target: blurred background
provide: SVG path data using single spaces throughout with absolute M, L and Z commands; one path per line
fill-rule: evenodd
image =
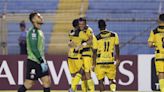
M 44 24 L 42 28 L 45 34 L 45 42 L 46 47 L 45 49 L 47 54 L 59 55 L 63 55 L 67 54 L 68 33 L 72 28 L 71 23 L 73 19 L 81 17 L 86 17 L 89 25 L 93 30 L 95 35 L 99 33 L 97 22 L 100 19 L 106 19 L 108 27 L 107 25 L 108 30 L 113 31 L 118 33 L 120 41 L 121 55 L 127 55 L 148 54 L 152 54 L 154 51 L 147 46 L 147 41 L 149 34 L 152 29 L 156 28 L 157 24 L 158 14 L 162 13 L 164 1 L 162 0 L 0 0 L 0 54 L 3 55 L 16 54 L 20 54 L 19 37 L 21 33 L 19 25 L 20 21 L 24 21 L 26 26 L 26 31 L 31 25 L 28 19 L 28 15 L 33 11 L 38 11 L 43 15 L 44 19 Z

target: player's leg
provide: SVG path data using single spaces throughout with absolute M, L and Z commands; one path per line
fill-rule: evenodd
M 50 92 L 51 80 L 49 75 L 47 75 L 40 78 L 41 79 L 44 92 Z
M 36 71 L 37 78 L 40 78 L 41 79 L 44 92 L 50 92 L 51 80 L 49 74 L 49 68 L 48 70 L 43 72 L 40 64 L 38 64 L 36 65 L 36 69 L 37 73 Z
M 104 79 L 100 79 L 102 80 L 99 80 L 99 88 L 100 92 L 104 92 L 105 90 L 104 85 L 103 81 L 104 83 Z
M 79 83 L 82 77 L 83 72 L 82 67 L 82 62 L 79 58 L 79 60 L 76 60 L 72 61 L 71 65 L 69 66 L 73 69 L 69 72 L 71 72 L 73 76 L 72 78 L 71 85 L 71 89 L 69 90 L 70 92 L 74 91 L 72 92 L 76 91 L 77 87 L 77 86 Z
M 105 74 L 104 69 L 100 66 L 102 65 L 96 65 L 95 70 L 96 76 L 99 81 L 99 85 L 98 83 L 99 87 L 100 92 L 106 91 L 105 90 L 104 85 L 103 81 L 104 83 Z
M 161 92 L 164 92 L 164 61 L 156 61 L 155 63 L 156 67 L 156 71 L 159 79 L 159 83 Z
M 113 79 L 109 79 L 110 83 L 110 88 L 109 89 L 113 92 L 117 91 L 116 90 L 116 81 Z
M 26 79 L 23 86 L 21 86 L 18 90 L 18 92 L 24 92 L 29 89 L 34 85 L 35 80 L 37 80 L 36 69 L 36 63 L 34 61 L 28 60 L 27 59 L 26 72 Z
M 116 79 L 115 81 L 116 73 L 116 66 L 114 65 L 109 65 L 109 68 L 106 69 L 106 74 L 110 82 L 109 86 L 109 90 L 111 90 L 113 92 L 117 91 L 116 90 Z
M 18 90 L 18 92 L 26 92 L 26 90 L 31 89 L 35 82 L 36 81 L 32 80 L 26 79 L 24 83 L 25 84 L 21 86 Z
M 94 92 L 95 89 L 93 79 L 92 81 L 91 74 L 92 60 L 92 58 L 90 57 L 83 57 L 84 66 L 85 74 L 87 85 L 90 91 L 90 92 Z
M 87 92 L 87 83 L 85 75 L 85 73 L 83 73 L 82 77 L 82 81 L 81 86 L 82 92 Z
M 76 75 L 76 70 L 75 72 L 76 68 L 75 70 L 76 66 L 75 65 L 75 60 L 68 58 L 68 64 L 69 70 L 71 74 L 72 77 L 71 82 L 71 89 L 70 87 L 69 92 L 75 91 L 76 87 L 74 84 L 74 79 Z M 75 66 L 75 67 L 74 68 L 74 66 Z
M 160 88 L 161 92 L 164 92 L 164 72 L 160 72 L 159 75 L 159 80 Z

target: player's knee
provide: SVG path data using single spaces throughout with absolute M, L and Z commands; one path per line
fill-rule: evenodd
M 34 84 L 34 81 L 30 80 L 26 80 L 24 84 L 24 85 L 26 89 L 31 89 Z
M 86 80 L 86 77 L 84 73 L 82 76 L 82 81 Z
M 90 72 L 85 72 L 85 75 L 87 80 L 91 79 L 91 75 Z
M 105 90 L 103 82 L 103 78 L 102 80 L 99 80 L 99 88 L 100 92 Z
M 51 81 L 49 77 L 47 78 L 46 78 L 42 80 L 43 86 L 45 88 L 46 88 L 50 87 L 51 83 Z
M 158 75 L 159 79 L 164 79 L 164 72 L 160 72 Z

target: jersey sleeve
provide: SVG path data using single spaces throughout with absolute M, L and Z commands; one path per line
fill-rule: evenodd
M 153 31 L 151 31 L 148 39 L 148 42 L 154 42 L 154 35 Z
M 115 33 L 115 45 L 119 45 L 119 38 L 117 33 Z
M 29 44 L 29 45 L 33 54 L 34 54 L 37 59 L 41 58 L 41 55 L 39 51 L 37 45 L 39 44 L 37 43 L 38 41 L 38 39 L 37 39 L 36 40 L 32 38 L 32 33 L 31 31 L 28 35 L 27 40 L 28 38 Z M 38 34 L 36 34 L 37 37 L 38 38 Z M 37 42 L 35 41 L 37 40 Z

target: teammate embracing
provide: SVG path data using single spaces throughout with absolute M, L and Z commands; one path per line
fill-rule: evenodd
M 86 81 L 82 81 L 82 85 L 83 89 L 86 89 L 82 91 L 84 92 L 88 92 L 87 91 L 89 88 L 90 92 L 94 92 L 95 88 L 94 87 L 94 83 L 91 76 L 91 71 L 93 60 L 92 56 L 93 56 L 92 46 L 93 46 L 92 42 L 95 37 L 92 30 L 87 24 L 87 22 L 85 18 L 79 18 L 79 27 L 81 31 L 82 35 L 81 33 L 80 38 L 82 38 L 82 40 L 81 45 L 77 46 L 76 49 L 77 50 L 81 49 L 82 47 L 81 53 L 82 55 L 83 69 L 85 73 L 84 80 Z
M 80 50 L 82 49 L 76 50 L 74 49 L 81 44 L 82 40 L 80 37 L 81 33 L 81 30 L 79 28 L 78 21 L 79 23 L 78 19 L 74 19 L 72 23 L 72 26 L 75 28 L 69 32 L 69 40 L 70 40 L 68 44 L 69 49 L 68 54 L 68 64 L 70 72 L 72 76 L 71 87 L 69 90 L 69 92 L 75 92 L 77 88 L 77 86 L 82 78 L 83 74 L 84 76 L 84 70 L 83 72 L 82 66 L 83 64 L 81 55 Z M 82 89 L 83 91 L 83 86 Z

